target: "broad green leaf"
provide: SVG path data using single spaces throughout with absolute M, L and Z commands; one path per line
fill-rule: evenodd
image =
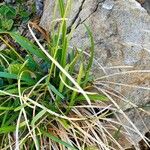
M 11 37 L 25 49 L 28 53 L 36 55 L 38 57 L 44 59 L 42 60 L 47 60 L 49 63 L 49 60 L 43 52 L 35 45 L 26 38 L 16 33 L 12 32 L 9 33 Z

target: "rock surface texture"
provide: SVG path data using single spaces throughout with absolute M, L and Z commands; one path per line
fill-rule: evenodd
M 150 69 L 150 17 L 147 11 L 149 8 L 146 4 L 142 3 L 147 9 L 147 10 L 142 7 L 137 1 L 133 0 L 73 0 L 72 8 L 70 12 L 69 21 L 68 27 L 75 26 L 76 28 L 72 37 L 71 44 L 86 50 L 90 47 L 87 33 L 83 24 L 89 25 L 93 33 L 95 42 L 95 57 L 96 61 L 93 67 L 93 72 L 96 77 L 101 77 L 98 83 L 105 85 L 109 85 L 109 88 L 115 90 L 122 95 L 122 99 L 116 99 L 117 102 L 122 109 L 128 114 L 130 118 L 135 124 L 143 134 L 149 130 L 150 124 L 150 118 L 145 112 L 140 112 L 141 118 L 140 118 L 138 113 L 134 113 L 133 106 L 129 104 L 129 102 L 133 103 L 138 107 L 142 107 L 150 104 L 150 71 L 147 70 Z M 54 4 L 55 0 L 45 0 L 45 6 L 44 13 L 41 19 L 41 25 L 46 29 L 50 30 L 50 26 L 53 19 L 52 12 L 54 8 Z M 134 140 L 140 140 L 138 135 L 133 134 Z M 97 67 L 97 61 L 103 68 Z M 147 127 L 147 129 L 141 121 L 139 120 L 142 119 Z M 123 100 L 129 101 L 125 103 Z M 149 4 L 148 0 L 147 2 L 148 6 Z

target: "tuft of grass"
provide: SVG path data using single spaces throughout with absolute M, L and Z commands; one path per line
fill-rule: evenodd
M 76 47 L 71 47 L 69 43 L 74 30 L 73 26 L 70 33 L 67 33 L 67 15 L 70 9 L 71 0 L 66 1 L 66 3 L 62 0 L 57 0 L 55 5 L 53 22 L 59 21 L 58 29 L 55 30 L 53 23 L 51 37 L 49 37 L 50 41 L 45 41 L 44 46 L 39 42 L 29 22 L 28 27 L 35 43 L 16 32 L 2 29 L 0 31 L 0 42 L 6 45 L 6 48 L 0 51 L 0 150 L 13 149 L 17 150 L 21 149 L 38 150 L 42 149 L 67 150 L 98 150 L 102 149 L 107 150 L 113 150 L 118 149 L 123 150 L 124 148 L 119 140 L 123 138 L 126 143 L 134 144 L 128 131 L 130 130 L 136 133 L 144 139 L 145 143 L 148 143 L 146 138 L 141 134 L 137 128 L 119 106 L 114 99 L 116 97 L 126 102 L 126 99 L 118 94 L 114 89 L 102 88 L 107 83 L 119 85 L 120 84 L 101 80 L 118 74 L 106 75 L 94 80 L 91 74 L 91 69 L 93 62 L 97 62 L 94 58 L 94 39 L 89 27 L 85 24 L 85 29 L 89 36 L 89 41 L 91 45 L 89 54 L 83 50 Z M 132 126 L 128 126 L 121 122 L 118 114 L 123 115 Z M 6 36 L 12 41 L 17 43 L 20 46 L 16 47 L 7 41 Z M 60 19 L 55 18 L 55 14 L 58 9 L 60 14 Z M 106 73 L 105 69 L 99 63 L 98 66 Z M 124 74 L 137 72 L 133 71 L 121 73 Z M 85 57 L 87 59 L 88 56 L 88 60 L 85 64 Z M 139 72 L 150 72 L 148 71 L 136 71 Z M 121 84 L 129 87 L 131 85 Z M 137 107 L 134 103 L 132 107 Z M 145 87 L 139 87 L 143 89 Z
M 69 44 L 70 35 L 67 34 L 67 27 L 66 19 L 71 1 L 67 1 L 66 6 L 63 1 L 59 0 L 58 5 L 60 11 L 60 15 L 62 19 L 58 31 L 53 32 L 51 36 L 51 41 L 46 43 L 45 49 L 39 42 L 28 23 L 29 30 L 37 44 L 31 42 L 30 40 L 16 32 L 10 31 L 5 31 L 3 27 L 0 31 L 0 40 L 8 47 L 0 52 L 0 118 L 0 140 L 0 149 L 10 148 L 15 149 L 25 149 L 30 145 L 29 149 L 41 149 L 42 145 L 44 146 L 52 147 L 46 144 L 50 142 L 50 140 L 53 148 L 58 147 L 63 148 L 78 149 L 76 144 L 73 139 L 69 138 L 67 134 L 66 137 L 61 137 L 58 131 L 61 130 L 61 126 L 67 130 L 71 127 L 71 121 L 86 120 L 86 116 L 80 117 L 72 115 L 72 110 L 76 104 L 82 104 L 86 100 L 91 106 L 91 101 L 96 99 L 100 101 L 104 101 L 108 99 L 105 96 L 98 93 L 94 93 L 83 90 L 92 85 L 90 71 L 93 60 L 94 46 L 94 42 L 92 34 L 89 28 L 86 25 L 85 28 L 88 32 L 91 43 L 91 54 L 88 65 L 83 62 L 84 54 L 75 47 L 70 49 Z M 17 49 L 5 39 L 6 36 L 20 45 L 20 50 Z M 50 132 L 50 128 L 54 129 L 54 131 Z M 23 59 L 22 53 L 26 54 Z M 77 65 L 79 66 L 79 70 L 77 69 Z

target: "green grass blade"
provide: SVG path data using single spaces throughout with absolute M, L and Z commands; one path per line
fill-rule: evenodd
M 78 75 L 77 79 L 77 83 L 80 85 L 81 84 L 81 80 L 83 76 L 84 69 L 83 68 L 83 63 L 81 63 Z M 75 92 L 74 90 L 71 96 L 71 98 L 68 109 L 67 110 L 68 113 L 69 111 L 74 104 L 75 102 L 75 98 L 77 94 L 76 90 Z
M 64 1 L 65 0 L 59 0 L 59 5 L 60 13 L 61 17 L 63 17 L 65 12 Z
M 35 116 L 34 116 L 31 122 L 32 127 L 36 122 L 37 121 L 46 113 L 46 110 L 42 110 Z
M 18 88 L 15 88 L 14 86 L 14 88 L 6 90 L 3 90 L 6 92 L 12 94 L 18 94 Z M 23 91 L 27 88 L 22 88 L 19 90 Z M 6 94 L 0 93 L 0 97 L 1 96 Z
M 22 109 L 27 106 L 27 104 L 23 104 L 21 105 L 17 107 L 16 107 L 14 111 L 17 112 L 15 111 L 20 111 Z
M 17 79 L 17 75 L 16 74 L 12 74 L 4 72 L 0 72 L 0 77 L 2 78 L 13 79 Z
M 6 111 L 4 110 L 14 110 L 16 108 L 10 107 L 4 107 L 0 106 L 0 111 L 2 110 Z
M 21 56 L 9 43 L 4 39 L 0 36 L 0 38 L 11 50 L 21 61 L 25 61 L 24 60 Z M 9 34 L 4 32 L 3 32 L 3 34 Z M 1 34 L 1 30 L 0 32 Z
M 93 61 L 94 57 L 94 39 L 92 33 L 89 28 L 89 27 L 85 25 L 87 32 L 89 36 L 91 45 L 90 50 L 90 57 L 89 62 L 86 68 L 85 79 L 83 86 L 84 88 L 85 86 L 89 80 L 88 81 L 89 76 Z
M 87 66 L 86 70 L 90 71 L 89 70 L 91 69 L 94 57 L 94 39 L 92 33 L 89 28 L 89 27 L 85 25 L 87 32 L 89 36 L 91 45 L 90 50 L 90 55 L 89 64 Z
M 66 25 L 66 21 L 63 22 L 62 33 L 62 52 L 61 63 L 60 64 L 64 67 L 65 67 L 67 60 L 67 55 L 68 55 L 67 51 L 68 45 L 68 41 L 66 35 L 67 29 Z
M 5 112 L 3 116 L 0 120 L 2 121 L 1 126 L 2 128 L 8 118 L 9 112 L 9 110 L 8 110 L 6 111 Z M 11 105 L 11 101 L 9 101 L 7 105 L 7 107 L 10 107 Z
M 57 95 L 56 96 L 60 97 L 62 99 L 66 98 L 53 86 L 53 85 L 49 83 L 46 84 L 48 84 L 48 88 L 53 92 Z
M 56 142 L 59 143 L 72 150 L 78 150 L 78 149 L 67 143 L 56 137 L 51 134 L 46 132 L 47 131 L 41 130 L 40 130 L 43 135 L 50 138 L 51 139 Z
M 105 95 L 99 94 L 96 94 L 92 95 L 88 95 L 91 101 L 105 101 L 103 102 L 108 101 L 108 99 Z M 80 102 L 82 101 L 85 101 L 86 100 L 84 96 L 83 95 L 80 95 L 74 100 Z
M 12 122 L 16 121 L 16 120 L 18 117 L 18 113 L 14 113 L 11 117 L 8 118 L 6 113 L 6 117 L 7 121 L 3 119 L 3 121 L 1 125 L 1 127 L 10 125 Z
M 39 49 L 38 47 L 31 42 L 26 38 L 16 33 L 12 32 L 9 33 L 12 38 L 18 43 L 28 52 L 37 56 L 38 57 L 44 59 L 42 60 L 47 60 L 49 63 L 49 58 L 48 60 L 44 53 L 40 50 Z
M 0 78 L 12 79 L 16 79 L 17 80 L 18 79 L 18 75 L 10 73 L 4 72 L 0 72 Z M 34 84 L 36 82 L 30 78 L 24 77 L 22 77 L 21 80 L 24 81 L 25 81 L 30 84 Z
M 4 133 L 2 134 L 7 133 L 14 132 L 16 130 L 16 126 L 14 125 L 10 125 L 12 126 L 4 126 L 0 128 L 0 134 L 1 134 Z M 25 120 L 24 122 L 20 123 L 19 128 L 20 128 L 26 125 L 26 124 Z
M 59 86 L 59 92 L 62 93 L 64 88 L 64 85 L 62 81 L 60 81 Z M 62 74 L 62 77 L 63 81 L 66 81 L 67 79 L 66 75 L 64 74 Z M 60 97 L 56 96 L 56 103 L 57 105 L 60 101 Z M 69 67 L 69 65 L 66 65 L 65 70 L 68 71 Z

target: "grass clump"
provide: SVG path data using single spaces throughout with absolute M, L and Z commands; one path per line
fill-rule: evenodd
M 55 150 L 71 150 L 98 150 L 123 149 L 122 138 L 124 143 L 135 144 L 131 139 L 126 138 L 126 135 L 130 138 L 129 130 L 137 134 L 142 137 L 145 143 L 148 143 L 146 138 L 141 134 L 137 128 L 123 111 L 114 99 L 114 97 L 123 101 L 127 101 L 125 97 L 122 97 L 120 93 L 109 87 L 104 84 L 110 81 L 101 81 L 101 80 L 117 74 L 107 75 L 103 76 L 93 82 L 93 77 L 91 74 L 91 69 L 94 58 L 94 40 L 91 32 L 88 26 L 85 25 L 85 29 L 89 36 L 89 41 L 91 45 L 89 49 L 89 54 L 83 50 L 76 47 L 71 47 L 69 43 L 74 30 L 72 25 L 71 33 L 68 33 L 67 24 L 67 15 L 70 9 L 71 1 L 68 0 L 65 4 L 63 0 L 58 0 L 55 5 L 54 12 L 54 19 L 52 22 L 51 35 L 47 34 L 40 26 L 34 22 L 28 22 L 28 29 L 33 39 L 22 36 L 17 31 L 14 23 L 18 12 L 15 12 L 13 17 L 8 16 L 10 10 L 15 11 L 14 9 L 8 9 L 8 14 L 1 13 L 1 16 L 5 16 L 7 20 L 11 19 L 13 23 L 8 28 L 2 27 L 2 23 L 0 23 L 1 28 L 0 33 L 0 41 L 3 48 L 0 52 L 0 150 L 13 149 L 17 150 L 21 149 L 38 150 L 42 149 Z M 45 36 L 44 44 L 41 44 L 34 31 L 35 28 Z M 124 117 L 130 125 L 128 126 L 121 122 L 120 115 Z M 58 9 L 60 18 L 56 20 L 55 15 Z M 1 6 L 0 9 L 5 9 L 12 6 Z M 55 23 L 56 23 L 59 28 L 55 29 Z M 105 103 L 109 99 L 109 105 Z M 133 72 L 125 72 L 129 74 Z M 135 107 L 137 105 L 131 104 Z M 101 69 L 105 72 L 104 68 Z
M 71 134 L 80 134 L 76 136 L 82 137 L 79 132 L 74 130 L 73 126 L 75 125 L 74 121 L 87 119 L 87 116 L 77 115 L 79 113 L 72 111 L 72 110 L 76 104 L 82 104 L 85 99 L 90 106 L 91 104 L 91 100 L 105 100 L 106 97 L 97 93 L 92 93 L 83 89 L 85 89 L 92 87 L 92 80 L 90 70 L 92 65 L 94 49 L 94 43 L 92 33 L 86 25 L 85 28 L 89 35 L 89 39 L 91 43 L 90 51 L 91 55 L 88 63 L 84 63 L 84 53 L 76 47 L 70 48 L 69 43 L 70 37 L 67 33 L 66 16 L 68 10 L 69 0 L 65 7 L 63 1 L 59 1 L 59 7 L 62 20 L 59 28 L 57 32 L 56 31 L 52 33 L 50 43 L 48 41 L 45 48 L 40 44 L 29 23 L 29 29 L 36 42 L 34 44 L 28 39 L 15 32 L 8 32 L 12 27 L 13 23 L 6 30 L 5 26 L 1 27 L 0 36 L 0 40 L 8 47 L 0 51 L 0 149 L 39 149 L 46 146 L 55 149 L 59 148 L 78 149 L 79 144 L 76 139 Z M 19 46 L 14 48 L 6 39 L 6 35 L 11 41 L 15 41 Z M 77 63 L 79 67 L 75 67 Z M 81 134 L 85 134 L 83 130 Z

